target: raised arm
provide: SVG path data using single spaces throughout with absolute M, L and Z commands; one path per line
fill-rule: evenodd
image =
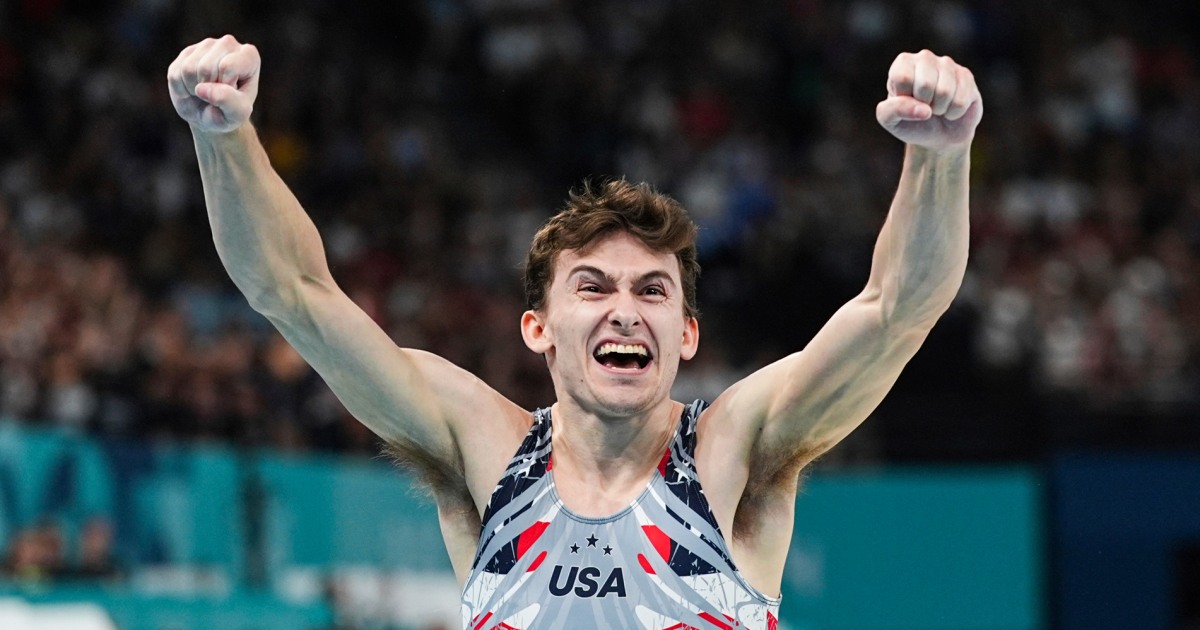
M 740 438 L 737 456 L 747 462 L 748 483 L 764 483 L 780 474 L 793 472 L 847 436 L 879 404 L 957 293 L 967 263 L 969 146 L 982 113 L 982 102 L 972 74 L 951 59 L 926 52 L 899 55 L 888 72 L 888 97 L 876 107 L 879 124 L 907 144 L 898 190 L 876 244 L 869 278 L 862 292 L 836 312 L 805 349 L 768 366 L 737 383 L 714 402 L 712 411 Z
M 331 277 L 317 229 L 270 163 L 249 121 L 259 82 L 260 55 L 255 47 L 226 36 L 218 40 L 209 39 L 184 49 L 168 70 L 168 88 L 177 113 L 191 125 L 215 247 L 228 273 L 254 309 L 266 316 L 326 381 L 352 414 L 384 439 L 403 448 L 421 464 L 427 475 L 463 475 L 458 423 L 477 416 L 517 418 L 515 406 L 467 372 L 432 354 L 397 347 L 378 325 L 348 298 Z M 487 436 L 487 427 L 479 427 L 470 440 Z

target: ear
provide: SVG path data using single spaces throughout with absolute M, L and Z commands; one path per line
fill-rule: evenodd
M 680 355 L 681 360 L 689 360 L 694 357 L 698 349 L 699 339 L 700 333 L 697 319 L 693 317 L 687 317 L 686 319 Z
M 546 327 L 546 323 L 541 313 L 533 310 L 526 310 L 522 316 L 521 321 L 521 330 L 523 339 L 527 347 L 535 353 L 544 354 L 553 346 L 553 342 Z

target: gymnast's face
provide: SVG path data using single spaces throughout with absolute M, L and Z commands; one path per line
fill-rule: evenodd
M 668 398 L 680 361 L 693 358 L 699 339 L 698 322 L 684 314 L 684 299 L 679 262 L 673 254 L 653 251 L 629 233 L 619 232 L 605 237 L 588 250 L 566 250 L 557 257 L 545 305 L 540 311 L 527 311 L 522 318 L 522 333 L 529 348 L 546 356 L 559 401 L 569 401 L 601 417 L 626 417 L 649 411 Z

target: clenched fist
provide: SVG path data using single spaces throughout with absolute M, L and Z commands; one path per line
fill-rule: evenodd
M 252 44 L 241 44 L 230 34 L 218 39 L 207 39 L 184 49 L 168 68 L 168 87 L 171 99 L 178 114 L 196 130 L 213 133 L 226 133 L 237 129 L 249 119 L 258 90 L 261 59 L 257 50 Z
M 882 126 L 899 139 L 909 144 L 940 151 L 969 145 L 983 113 L 982 99 L 972 73 L 947 56 L 938 56 L 928 50 L 917 53 L 901 53 L 889 69 L 887 84 L 888 97 L 877 105 L 877 119 Z

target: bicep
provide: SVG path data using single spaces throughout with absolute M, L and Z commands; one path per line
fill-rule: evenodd
M 413 445 L 447 464 L 459 465 L 459 450 L 454 438 L 452 421 L 472 408 L 481 409 L 500 404 L 503 399 L 470 373 L 431 353 L 398 347 L 382 329 L 337 286 L 329 283 L 313 283 L 297 289 L 287 308 L 265 313 L 285 338 L 319 374 L 352 415 L 387 442 Z

